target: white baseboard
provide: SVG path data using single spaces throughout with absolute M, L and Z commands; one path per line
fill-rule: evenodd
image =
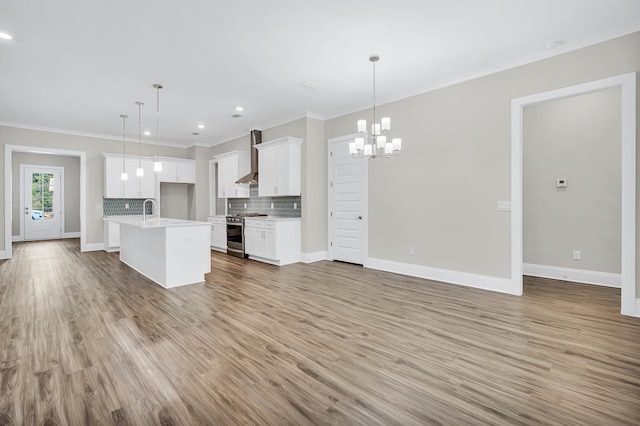
M 215 251 L 226 253 L 227 250 L 226 247 L 223 248 L 215 246 L 211 246 L 211 249 Z
M 0 260 L 9 259 L 10 259 L 10 257 L 7 250 L 2 250 L 4 251 L 0 251 Z
M 409 264 L 380 259 L 368 258 L 365 267 L 390 272 L 448 283 L 509 294 L 520 295 L 521 293 L 513 290 L 513 284 L 510 279 L 487 276 L 463 272 L 441 269 L 419 265 Z
M 601 272 L 575 269 L 551 266 L 531 264 L 524 263 L 523 266 L 523 274 L 538 277 L 569 281 L 581 283 L 597 285 L 609 287 L 621 288 L 621 274 L 607 273 Z
M 301 253 L 301 262 L 304 263 L 311 263 L 328 259 L 328 252 L 326 251 L 318 251 L 320 252 L 305 253 Z
M 80 238 L 82 233 L 78 232 L 70 232 L 68 233 L 62 233 L 60 237 L 61 239 L 76 238 Z M 24 238 L 22 234 L 18 234 L 20 235 L 12 235 L 12 242 L 20 242 L 24 241 Z
M 98 251 L 104 250 L 104 243 L 92 243 L 90 244 L 88 243 L 81 247 L 81 252 Z

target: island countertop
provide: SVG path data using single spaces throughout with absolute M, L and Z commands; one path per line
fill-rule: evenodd
M 107 222 L 119 223 L 119 224 L 135 226 L 141 228 L 177 227 L 211 225 L 210 222 L 188 220 L 180 219 L 166 218 L 151 216 L 146 219 L 146 221 L 140 216 L 131 217 L 125 216 L 114 216 L 110 217 L 105 217 L 103 220 Z

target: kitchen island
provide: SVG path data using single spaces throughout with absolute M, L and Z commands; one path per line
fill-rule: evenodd
M 207 222 L 152 217 L 145 220 L 139 217 L 125 217 L 104 218 L 105 222 L 112 222 L 120 224 L 120 260 L 127 265 L 165 288 L 175 287 L 204 281 L 204 275 L 211 271 L 210 245 L 211 231 L 211 224 Z

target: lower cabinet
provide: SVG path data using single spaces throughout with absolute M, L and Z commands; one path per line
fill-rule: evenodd
M 120 247 L 120 224 L 108 221 L 104 223 L 104 250 L 108 252 L 112 252 L 119 251 Z
M 299 219 L 286 219 L 282 220 L 272 219 L 245 219 L 244 235 L 245 239 L 245 251 L 250 258 L 278 265 L 282 265 L 299 262 L 300 261 L 301 239 L 301 228 Z
M 226 251 L 227 247 L 226 221 L 226 217 L 209 217 L 208 220 L 212 225 L 211 234 L 211 245 L 213 249 L 220 251 Z

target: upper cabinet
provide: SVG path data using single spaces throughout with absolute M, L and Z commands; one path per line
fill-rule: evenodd
M 249 184 L 236 184 L 235 182 L 246 175 L 250 172 L 250 153 L 245 151 L 232 151 L 215 157 L 218 162 L 218 198 L 249 198 Z
M 153 168 L 153 163 L 152 158 L 132 156 L 125 156 L 113 154 L 103 154 L 105 161 L 104 168 L 105 172 L 104 185 L 104 198 L 155 198 L 155 178 Z M 144 171 L 144 176 L 140 177 L 136 176 L 136 169 L 140 166 Z M 128 174 L 128 180 L 124 181 L 121 180 L 121 175 L 123 168 Z
M 301 195 L 301 149 L 302 139 L 291 137 L 286 137 L 274 140 L 255 145 L 255 149 L 259 150 L 259 172 L 258 174 L 259 196 L 297 196 Z
M 158 182 L 177 183 L 191 183 L 195 184 L 196 177 L 195 174 L 195 160 L 165 157 L 158 157 L 162 164 L 163 171 L 158 173 Z

